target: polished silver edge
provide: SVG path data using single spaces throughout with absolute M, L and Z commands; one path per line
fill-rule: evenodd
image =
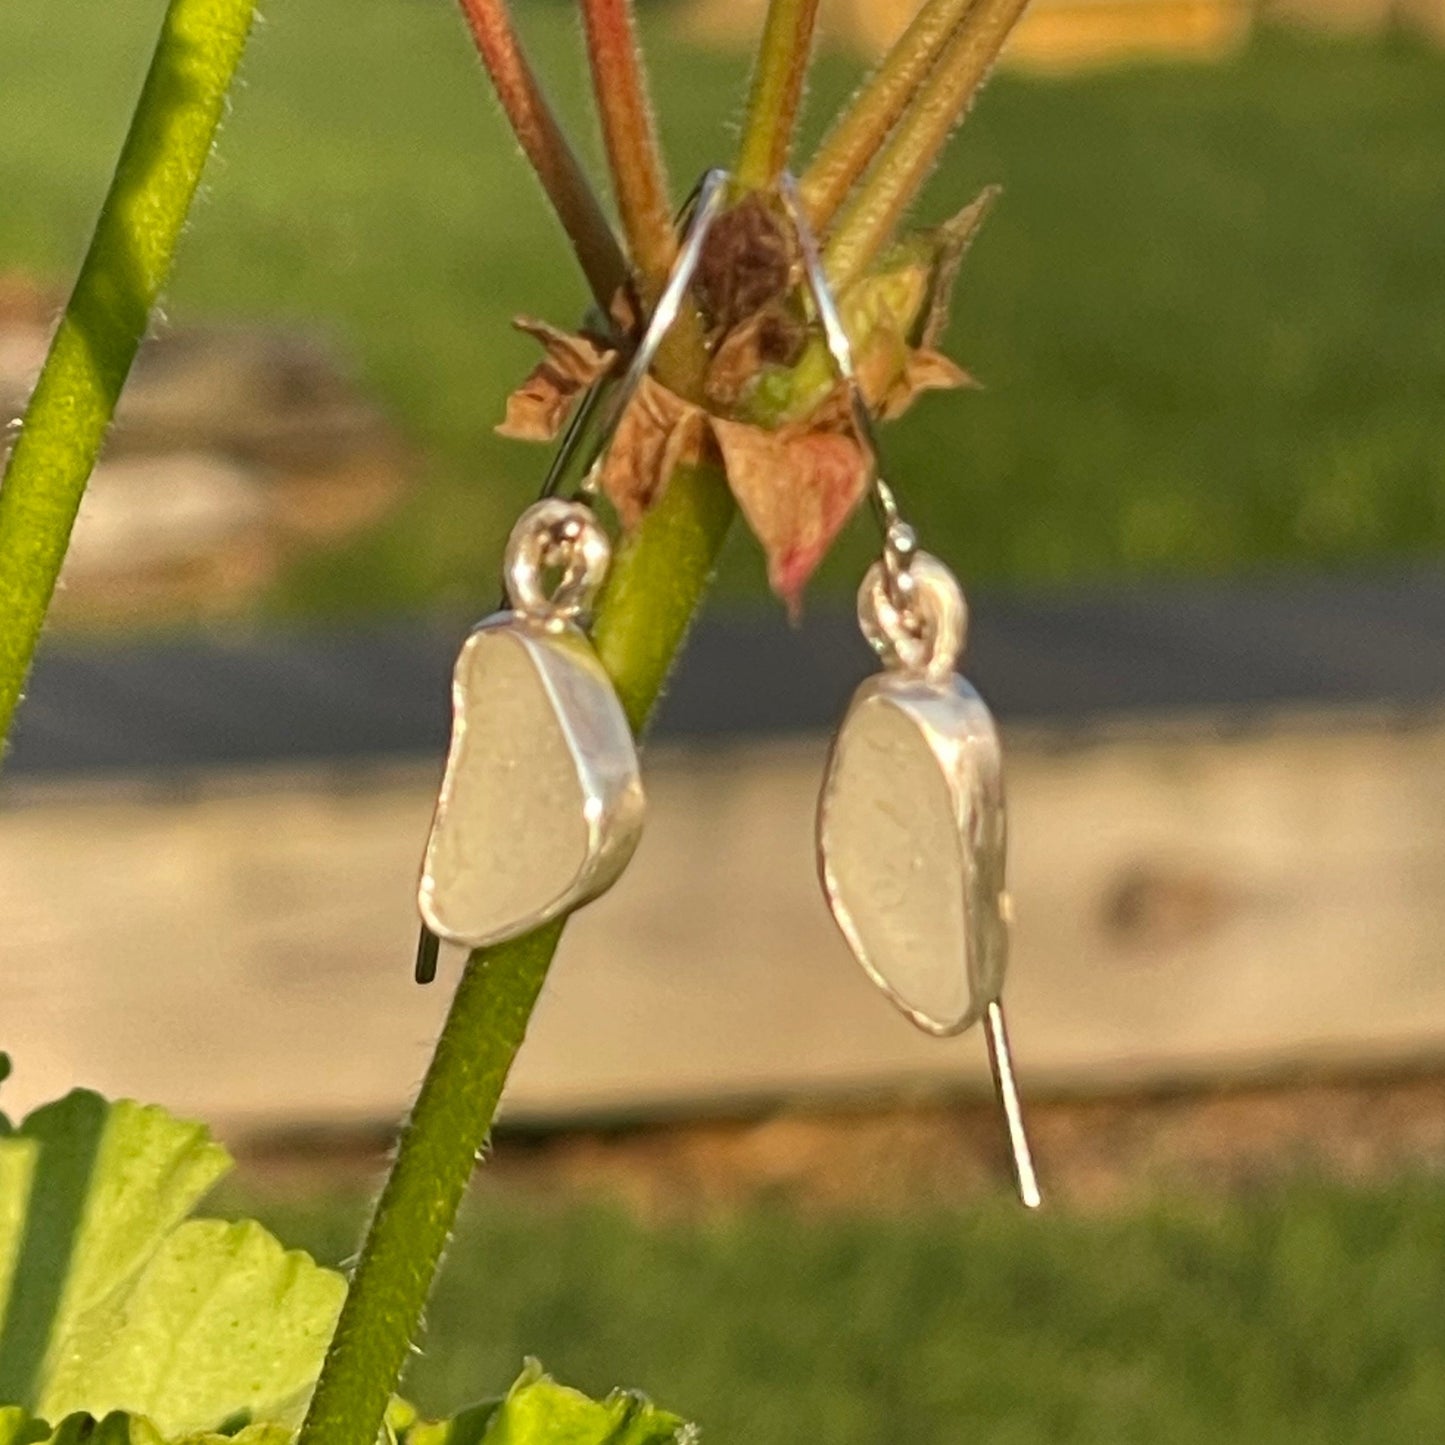
M 632 857 L 640 840 L 646 804 L 637 747 L 619 700 L 586 635 L 574 623 L 535 619 L 508 610 L 491 615 L 472 628 L 458 653 L 452 676 L 453 724 L 444 773 L 424 851 L 417 893 L 418 908 L 426 929 L 439 939 L 474 949 L 486 948 L 519 937 L 592 901 L 614 883 Z M 451 779 L 465 736 L 462 671 L 470 649 L 482 634 L 507 631 L 524 646 L 580 766 L 584 789 L 599 806 L 584 808 L 591 868 L 585 886 L 571 889 L 551 904 L 492 934 L 461 934 L 445 927 L 434 912 L 430 869 L 435 837 L 451 801 Z M 563 707 L 555 676 L 546 664 L 560 656 L 598 682 L 613 743 L 622 744 L 613 754 L 628 759 L 619 770 L 599 769 L 597 750 L 581 748 L 569 709 Z
M 615 687 L 583 629 L 575 627 L 565 637 L 567 661 L 585 673 L 597 684 L 597 695 L 610 735 L 601 749 L 575 729 L 576 712 L 563 706 L 556 675 L 543 668 L 542 679 L 576 757 L 582 761 L 592 794 L 601 798 L 601 806 L 588 813 L 590 854 L 595 861 L 590 885 L 576 891 L 567 904 L 549 916 L 570 912 L 600 896 L 619 878 L 640 842 L 645 817 L 646 801 L 638 747 Z M 555 635 L 549 633 L 547 640 L 555 645 Z M 617 766 L 602 766 L 611 759 Z

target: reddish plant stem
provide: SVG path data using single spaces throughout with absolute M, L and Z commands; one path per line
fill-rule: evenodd
M 629 0 L 582 0 L 582 14 L 598 109 L 622 227 L 643 299 L 650 305 L 662 289 L 676 253 L 676 240 L 671 222 L 667 182 L 644 79 Z
M 648 311 L 660 296 L 677 254 L 677 240 L 671 218 L 666 174 L 656 134 L 629 0 L 582 0 L 582 16 L 596 99 L 623 233 L 628 247 L 638 299 Z M 706 366 L 703 325 L 694 307 L 686 304 L 660 347 L 655 368 L 660 378 L 672 389 L 695 400 L 701 395 Z
M 505 114 L 571 242 L 597 303 L 606 311 L 628 279 L 627 263 L 602 207 L 537 80 L 521 44 L 504 0 L 460 0 L 465 19 Z

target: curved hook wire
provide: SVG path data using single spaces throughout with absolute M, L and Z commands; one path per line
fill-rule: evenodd
M 718 167 L 706 172 L 683 209 L 686 228 L 672 269 L 627 368 L 611 396 L 599 430 L 598 442 L 588 466 L 585 487 L 595 492 L 597 468 L 611 443 L 626 411 L 646 378 L 663 340 L 676 319 L 699 266 L 706 240 L 727 196 L 728 173 Z
M 588 497 L 597 492 L 599 467 L 626 412 L 648 374 L 663 341 L 677 317 L 698 268 L 706 238 L 724 203 L 729 176 L 722 168 L 707 170 L 681 209 L 680 220 L 685 229 L 674 265 L 627 367 L 610 393 L 579 490 Z M 571 419 L 545 476 L 542 497 L 555 494 L 572 458 L 586 436 L 592 416 L 603 397 L 614 384 L 611 377 L 605 374 L 590 386 Z

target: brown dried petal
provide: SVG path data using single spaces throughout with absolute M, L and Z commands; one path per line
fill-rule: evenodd
M 642 313 L 630 283 L 619 288 L 614 295 L 608 311 L 615 333 L 620 336 L 633 337 L 639 333 Z
M 889 390 L 877 405 L 877 415 L 884 420 L 892 420 L 906 412 L 919 395 L 925 391 L 976 388 L 979 384 L 971 374 L 943 353 L 927 348 L 909 349 L 902 371 L 897 374 Z
M 646 377 L 622 418 L 604 460 L 600 476 L 600 486 L 617 511 L 625 527 L 632 529 L 659 499 L 673 471 L 680 465 L 698 461 L 706 438 L 706 418 L 701 409 L 685 401 L 650 377 Z
M 868 460 L 853 436 L 841 431 L 821 431 L 799 424 L 771 432 L 746 424 L 713 418 L 712 427 L 725 464 L 729 484 L 749 526 L 765 550 L 771 586 L 796 616 L 804 587 L 866 490 L 870 475 Z
M 957 388 L 977 385 L 970 374 L 944 354 L 931 347 L 914 347 L 906 340 L 908 317 L 895 317 L 882 298 L 875 298 L 872 308 L 871 328 L 855 352 L 855 368 L 860 387 L 876 418 L 889 421 L 905 413 L 922 391 Z
M 950 319 L 953 289 L 962 263 L 988 213 L 1001 191 L 999 185 L 991 185 L 984 188 L 974 200 L 955 216 L 934 231 L 932 237 L 936 250 L 930 296 L 916 339 L 919 345 L 927 349 L 935 348 L 942 340 Z
M 876 326 L 855 354 L 855 372 L 863 395 L 876 417 L 892 415 L 888 408 L 890 400 L 905 374 L 909 358 L 909 348 L 899 327 L 890 321 Z
M 795 245 L 791 232 L 761 193 L 751 193 L 717 219 L 710 231 L 702 253 L 694 290 L 711 329 L 724 333 L 782 296 L 790 288 Z
M 572 334 L 530 317 L 517 317 L 513 324 L 517 329 L 537 340 L 544 347 L 545 358 L 507 399 L 505 418 L 496 430 L 500 435 L 520 440 L 551 441 L 559 434 L 579 394 L 592 384 L 610 368 L 618 353 L 587 333 Z
M 707 400 L 724 410 L 736 406 L 765 367 L 778 365 L 789 366 L 797 360 L 807 336 L 806 326 L 791 309 L 781 304 L 773 304 L 756 313 L 729 332 L 717 347 L 710 362 L 705 387 Z

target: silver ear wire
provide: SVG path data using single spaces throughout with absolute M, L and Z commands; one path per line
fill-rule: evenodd
M 583 487 L 589 494 L 595 493 L 598 470 L 626 412 L 648 374 L 662 342 L 675 321 L 700 263 L 706 240 L 727 196 L 728 174 L 719 168 L 707 171 L 682 209 L 684 233 L 671 271 L 627 368 L 608 400 L 599 432 L 599 437 L 587 467 Z
M 1021 1099 L 1013 1067 L 1003 1007 L 999 1000 L 993 1000 L 986 1006 L 985 1021 L 987 1047 L 996 1094 L 1003 1112 L 1010 1145 L 1010 1157 L 1018 1194 L 1025 1207 L 1035 1209 L 1041 1205 L 1042 1199 L 1023 1116 Z
M 825 894 L 848 942 L 873 981 L 918 1025 L 936 1036 L 959 1032 L 982 1018 L 995 1091 L 1004 1119 L 1016 1189 L 1025 1207 L 1038 1208 L 1041 1196 L 1024 1121 L 1000 994 L 1006 950 L 1009 905 L 1002 889 L 1004 834 L 1001 772 L 993 723 L 977 694 L 953 673 L 968 618 L 961 591 L 947 567 L 918 549 L 915 534 L 901 516 L 895 495 L 882 476 L 873 417 L 858 379 L 852 347 L 794 178 L 785 173 L 778 188 L 798 242 L 805 278 L 833 364 L 848 390 L 855 432 L 869 454 L 872 506 L 882 535 L 883 555 L 860 589 L 859 614 L 863 632 L 889 671 L 861 687 L 835 744 L 819 808 L 820 868 Z M 897 748 L 928 748 L 956 816 L 991 825 L 996 837 L 963 859 L 970 905 L 986 916 L 967 938 L 970 1005 L 955 1018 L 942 1019 L 912 1001 L 879 964 L 874 952 L 884 947 L 865 915 L 879 915 L 880 906 L 856 868 L 832 855 L 854 849 L 885 869 L 901 864 L 858 847 L 858 835 L 877 826 L 879 804 L 897 808 L 894 782 L 864 775 L 864 765 L 849 762 L 844 744 L 850 730 Z M 861 791 L 864 828 L 843 822 Z M 912 886 L 896 874 L 891 889 Z M 988 875 L 988 887 L 977 888 L 980 874 Z
M 816 237 L 806 215 L 795 178 L 788 172 L 780 177 L 779 192 L 797 238 L 805 278 L 831 358 L 838 374 L 847 387 L 854 428 L 870 459 L 870 497 L 882 538 L 891 587 L 899 601 L 905 600 L 908 588 L 905 580 L 917 544 L 912 528 L 902 519 L 895 495 L 881 473 L 881 456 L 873 416 L 861 389 L 850 339 L 824 268 Z
M 728 174 L 719 168 L 706 172 L 680 210 L 683 236 L 673 268 L 626 369 L 609 395 L 610 378 L 604 375 L 590 386 L 570 419 L 545 476 L 540 495 L 542 499 L 557 493 L 568 466 L 587 434 L 592 417 L 605 396 L 607 402 L 579 491 L 586 496 L 595 495 L 597 470 L 617 432 L 622 419 L 646 377 L 666 335 L 676 319 L 699 264 L 706 239 L 726 197 Z

